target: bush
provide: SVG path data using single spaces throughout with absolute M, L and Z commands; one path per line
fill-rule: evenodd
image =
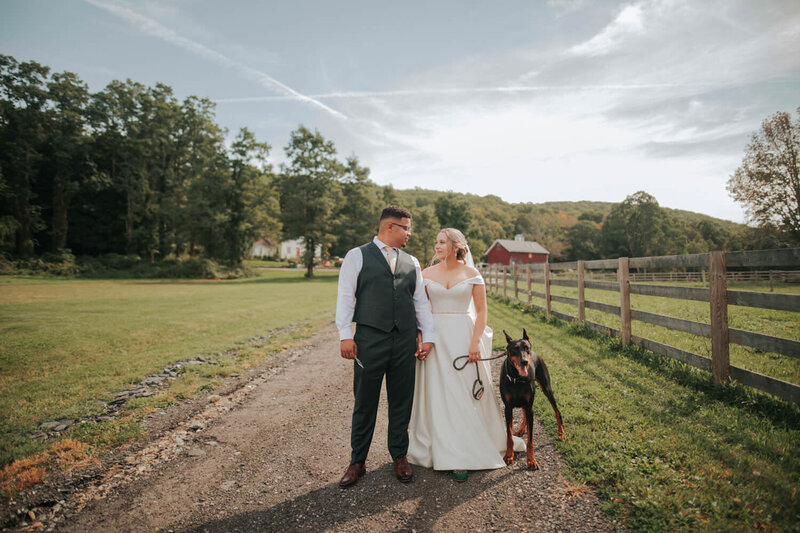
M 81 268 L 76 264 L 74 255 L 67 249 L 59 253 L 46 253 L 38 258 L 33 258 L 13 260 L 5 258 L 0 259 L 0 274 L 7 275 L 30 275 L 45 274 L 59 276 L 70 276 L 78 274 Z
M 213 260 L 201 257 L 182 259 L 171 258 L 151 263 L 136 255 L 107 254 L 95 257 L 82 256 L 77 261 L 69 251 L 59 254 L 45 254 L 38 258 L 16 260 L 0 257 L 0 275 L 36 275 L 77 276 L 89 278 L 128 278 L 143 279 L 164 278 L 177 279 L 181 278 L 204 279 L 237 278 L 254 274 L 242 268 L 230 269 L 221 266 Z
M 135 278 L 191 278 L 214 279 L 222 277 L 223 269 L 213 260 L 202 258 L 176 259 L 172 258 L 151 263 L 147 261 L 142 261 L 139 256 L 133 255 L 105 254 L 105 256 L 81 258 L 82 274 L 87 277 L 109 277 L 118 278 L 122 277 Z

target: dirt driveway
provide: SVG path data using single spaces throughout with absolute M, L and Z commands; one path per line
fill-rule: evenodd
M 535 425 L 536 455 L 542 469 L 535 472 L 524 471 L 524 454 L 518 454 L 514 467 L 472 473 L 466 483 L 457 484 L 448 473 L 416 467 L 414 481 L 406 486 L 395 479 L 386 444 L 386 407 L 384 395 L 365 477 L 355 486 L 343 491 L 336 486 L 349 461 L 349 427 L 352 404 L 352 366 L 339 357 L 336 332 L 331 326 L 300 346 L 279 355 L 215 393 L 154 414 L 149 421 L 152 438 L 124 454 L 95 481 L 58 503 L 59 513 L 34 527 L 54 531 L 157 531 L 161 532 L 286 531 L 611 531 L 619 528 L 601 516 L 596 498 L 589 492 L 576 491 L 563 480 L 561 458 L 537 421 Z

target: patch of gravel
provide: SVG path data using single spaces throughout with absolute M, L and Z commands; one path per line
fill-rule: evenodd
M 517 454 L 514 466 L 489 471 L 471 472 L 467 483 L 455 483 L 450 474 L 414 466 L 414 482 L 405 485 L 396 481 L 386 446 L 386 401 L 383 395 L 365 477 L 348 490 L 336 486 L 349 461 L 349 432 L 352 407 L 352 364 L 341 359 L 338 352 L 338 338 L 334 328 L 327 328 L 299 347 L 282 353 L 245 375 L 229 380 L 211 395 L 165 409 L 146 420 L 149 439 L 121 451 L 86 475 L 84 482 L 40 489 L 55 491 L 44 507 L 18 507 L 23 515 L 32 510 L 35 518 L 25 517 L 19 524 L 19 530 L 72 531 L 158 531 L 162 532 L 283 531 L 615 531 L 622 528 L 601 515 L 596 497 L 590 490 L 575 490 L 564 481 L 562 460 L 537 419 L 534 423 L 535 450 L 541 471 L 526 471 L 524 453 Z M 495 380 L 502 360 L 496 361 Z M 541 416 L 553 416 L 549 409 Z M 569 435 L 569 419 L 564 422 Z

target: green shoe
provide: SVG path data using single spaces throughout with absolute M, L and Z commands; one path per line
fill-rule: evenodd
M 459 482 L 463 482 L 467 481 L 468 477 L 468 471 L 466 470 L 454 470 L 453 473 L 453 477 L 455 481 Z

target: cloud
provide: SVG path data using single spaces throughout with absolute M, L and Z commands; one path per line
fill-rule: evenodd
M 396 98 L 426 96 L 441 96 L 495 94 L 506 94 L 511 95 L 524 93 L 543 92 L 558 92 L 569 91 L 573 92 L 588 91 L 636 91 L 648 89 L 662 89 L 674 87 L 673 84 L 610 84 L 606 85 L 539 85 L 535 86 L 515 85 L 492 87 L 475 87 L 414 89 L 379 91 L 352 91 L 306 95 L 311 98 L 322 100 L 329 99 L 343 99 L 352 100 L 382 98 Z M 218 103 L 278 102 L 293 99 L 288 96 L 258 96 L 254 97 L 222 98 L 213 100 Z
M 280 92 L 287 99 L 302 102 L 322 110 L 331 115 L 340 119 L 347 119 L 344 114 L 311 97 L 304 95 L 263 72 L 243 64 L 228 57 L 199 43 L 182 36 L 149 17 L 140 14 L 124 6 L 102 0 L 84 0 L 97 7 L 105 10 L 125 20 L 138 28 L 142 31 L 220 65 L 237 70 L 243 76 L 258 83 L 266 88 Z
M 644 30 L 644 13 L 641 5 L 628 5 L 622 9 L 616 18 L 599 33 L 590 39 L 571 48 L 567 53 L 578 56 L 599 56 L 608 54 L 621 45 L 628 36 L 642 34 Z

